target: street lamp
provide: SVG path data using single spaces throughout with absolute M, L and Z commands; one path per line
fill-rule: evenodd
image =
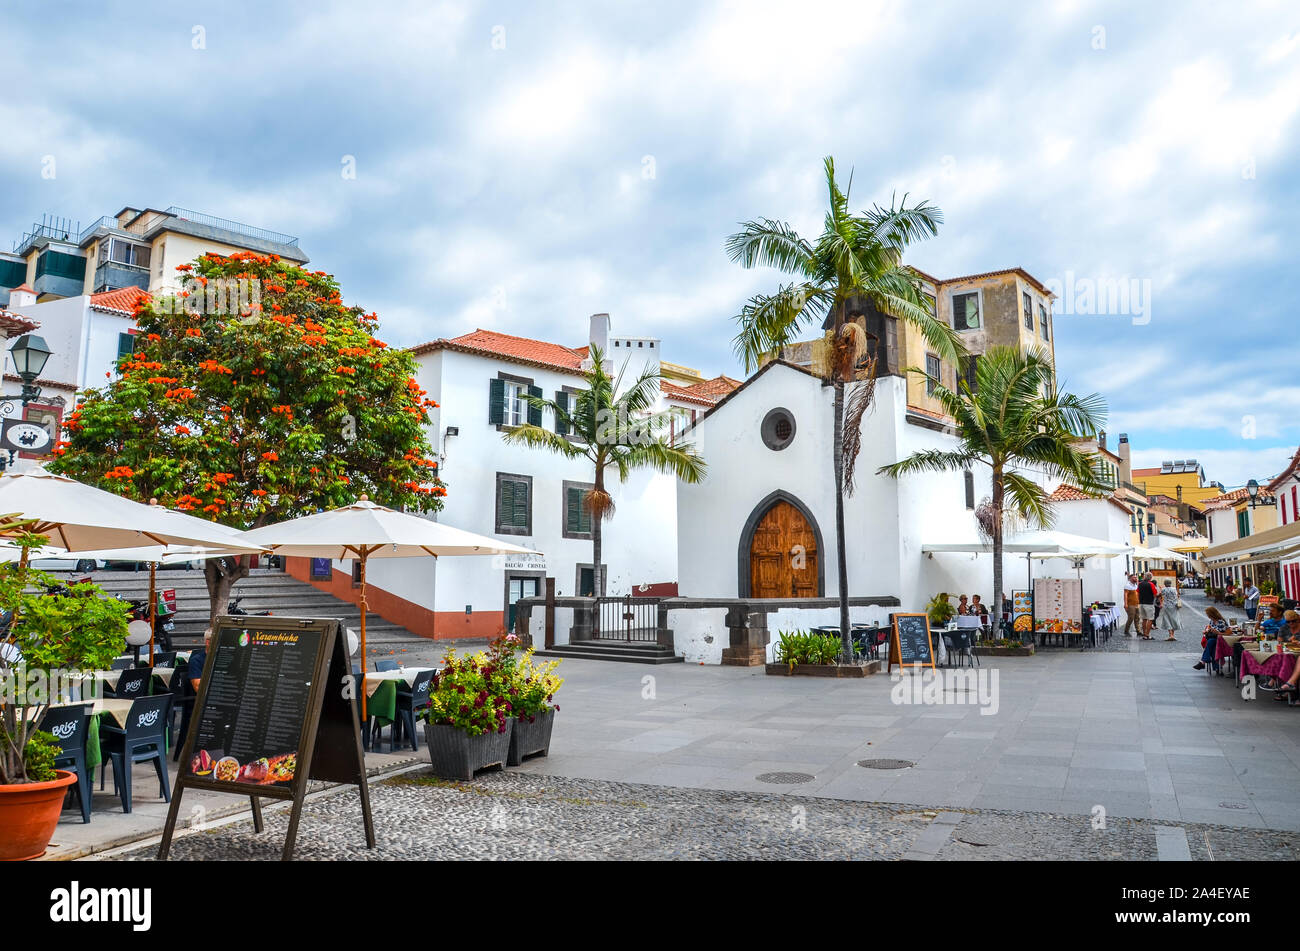
M 43 371 L 52 352 L 41 336 L 28 333 L 18 338 L 10 350 L 16 371 L 23 383 L 18 399 L 24 409 L 41 395 L 41 388 L 34 384 Z M 15 456 L 13 451 L 0 450 L 0 472 L 13 463 Z M 13 399 L 4 399 L 0 404 L 0 415 L 9 416 L 15 411 Z M 57 397 L 55 402 L 62 404 L 62 397 Z
M 1246 486 L 1252 509 L 1256 504 L 1260 489 L 1260 486 L 1256 479 L 1251 479 Z

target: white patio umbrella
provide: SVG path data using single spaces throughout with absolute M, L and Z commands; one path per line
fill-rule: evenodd
M 360 563 L 360 635 L 362 716 L 366 713 L 364 684 L 366 672 L 366 563 L 373 558 L 430 556 L 434 557 L 507 554 L 540 554 L 535 551 L 375 504 L 364 496 L 352 505 L 259 528 L 243 533 L 242 540 L 247 544 L 261 545 L 279 555 L 339 559 L 357 559 Z
M 101 552 L 146 547 L 160 549 L 176 545 L 237 552 L 255 552 L 265 550 L 240 540 L 240 531 L 160 506 L 156 502 L 146 505 L 47 471 L 39 465 L 30 472 L 0 475 L 0 513 L 11 514 L 21 520 L 32 519 L 35 523 L 23 530 L 45 535 L 53 546 L 69 552 Z M 154 586 L 156 562 L 151 561 L 150 588 L 150 656 L 153 649 L 152 627 L 156 611 Z M 28 557 L 24 551 L 18 560 L 25 565 Z M 0 534 L 4 534 L 4 524 L 0 522 Z

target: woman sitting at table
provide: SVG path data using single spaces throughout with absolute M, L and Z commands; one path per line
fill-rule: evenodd
M 1216 646 L 1218 635 L 1228 633 L 1229 625 L 1215 606 L 1206 607 L 1206 613 L 1209 623 L 1205 626 L 1203 634 L 1204 647 L 1201 660 L 1194 665 L 1194 669 L 1199 670 L 1205 669 L 1207 663 L 1212 663 L 1215 672 L 1219 672 L 1220 666 L 1215 660 Z
M 1285 628 L 1279 631 L 1279 637 L 1287 638 L 1287 643 L 1294 644 L 1300 644 L 1300 612 L 1293 610 L 1286 610 L 1284 614 Z M 1300 657 L 1286 682 L 1280 686 L 1275 699 L 1287 699 L 1296 694 L 1300 680 Z
M 957 616 L 964 616 L 970 613 L 967 594 L 960 595 L 958 604 L 956 610 Z

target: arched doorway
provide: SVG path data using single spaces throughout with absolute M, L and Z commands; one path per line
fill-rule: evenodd
M 824 592 L 820 531 L 810 513 L 797 499 L 785 492 L 777 492 L 760 503 L 751 515 L 741 539 L 739 584 L 741 597 L 763 598 L 820 597 Z

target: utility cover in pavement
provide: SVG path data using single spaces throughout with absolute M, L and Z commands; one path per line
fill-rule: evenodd
M 756 779 L 761 782 L 772 784 L 801 784 L 815 780 L 815 775 L 799 772 L 771 772 L 758 775 Z
M 856 762 L 860 767 L 872 769 L 901 769 L 910 768 L 915 765 L 913 762 L 899 759 L 867 759 Z

